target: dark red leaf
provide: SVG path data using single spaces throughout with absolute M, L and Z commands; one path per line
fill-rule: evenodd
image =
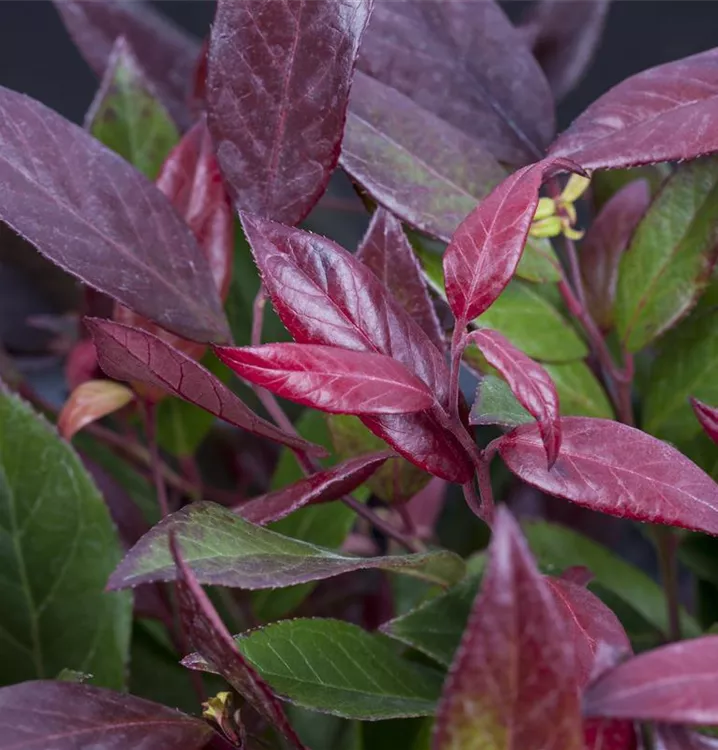
M 589 686 L 584 697 L 584 715 L 675 723 L 702 724 L 718 724 L 718 636 L 706 636 L 696 639 L 672 644 L 642 654 L 605 673 Z
M 519 29 L 524 35 L 547 78 L 556 98 L 561 99 L 577 84 L 587 70 L 600 43 L 609 7 L 610 0 L 541 0 L 532 6 L 527 18 Z
M 718 48 L 644 71 L 620 83 L 589 106 L 555 142 L 550 151 L 551 155 L 571 158 L 586 169 L 626 167 L 655 162 L 690 159 L 718 150 L 718 55 Z
M 714 750 L 718 749 L 718 738 L 700 734 L 685 727 L 670 725 L 660 725 L 655 728 L 654 746 L 654 750 Z
M 265 286 L 279 316 L 297 342 L 330 345 L 352 350 L 385 354 L 402 363 L 428 385 L 444 408 L 448 408 L 449 372 L 443 356 L 419 326 L 387 291 L 373 273 L 353 256 L 328 239 L 266 220 L 244 217 L 244 227 Z M 406 458 L 427 471 L 450 481 L 464 483 L 473 476 L 473 465 L 463 449 L 452 435 L 446 432 L 429 412 L 412 415 L 389 415 L 382 417 L 362 417 L 365 424 Z
M 718 408 L 712 407 L 695 398 L 691 398 L 690 400 L 694 412 L 704 431 L 714 442 L 718 444 Z
M 313 474 L 281 489 L 253 499 L 234 508 L 238 515 L 248 521 L 257 525 L 264 525 L 278 520 L 306 505 L 334 501 L 351 492 L 364 483 L 392 454 L 386 452 L 366 455 L 340 463 L 327 470 Z
M 559 170 L 578 170 L 571 162 L 545 160 L 520 169 L 498 185 L 459 226 L 452 238 L 444 255 L 443 263 L 447 296 L 457 320 L 464 323 L 476 317 L 489 308 L 511 279 L 520 260 L 539 200 L 539 190 L 544 180 Z
M 444 2 L 413 2 L 409 1 L 377 3 L 362 47 L 359 64 L 361 70 L 398 90 L 482 143 L 499 160 L 514 164 L 535 160 L 543 151 L 554 132 L 554 106 L 548 83 L 520 35 L 493 0 L 478 3 L 455 0 Z
M 651 202 L 650 188 L 646 180 L 635 180 L 618 191 L 603 207 L 590 226 L 581 245 L 580 265 L 588 306 L 597 324 L 605 331 L 613 325 L 613 310 L 616 294 L 619 262 L 630 241 L 632 234 Z
M 161 339 L 143 330 L 104 320 L 86 318 L 85 322 L 93 337 L 97 350 L 100 365 L 109 377 L 134 383 L 136 382 L 171 393 L 202 408 L 221 419 L 254 434 L 299 450 L 315 453 L 321 449 L 306 441 L 289 434 L 259 417 L 216 377 L 188 356 L 173 348 Z
M 470 747 L 488 747 L 498 750 L 525 750 L 530 747 L 545 750 L 582 750 L 582 728 L 573 642 L 566 630 L 548 583 L 538 571 L 516 522 L 502 505 L 498 511 L 489 552 L 488 568 L 448 676 L 438 710 L 433 748 L 437 750 Z
M 398 219 L 383 208 L 378 208 L 375 212 L 369 227 L 357 251 L 357 256 L 366 266 L 370 268 L 394 297 L 420 326 L 440 351 L 445 351 L 444 336 L 433 304 L 429 296 L 418 261 Z
M 561 442 L 561 429 L 559 415 L 559 399 L 552 379 L 543 367 L 519 350 L 499 332 L 489 329 L 481 329 L 470 332 L 467 341 L 476 345 L 491 366 L 495 367 L 506 380 L 517 400 L 537 421 L 544 445 L 549 466 L 553 465 L 559 453 Z
M 211 729 L 205 722 L 162 705 L 133 696 L 78 683 L 59 681 L 32 681 L 0 688 L 0 746 L 5 750 L 127 750 L 131 748 L 151 748 L 155 750 L 200 750 L 211 736 Z
M 241 210 L 294 225 L 301 221 L 321 197 L 338 159 L 352 74 L 360 40 L 369 17 L 372 0 L 242 0 L 220 0 L 210 38 L 207 80 L 207 105 L 210 129 L 216 146 L 218 159 L 236 205 Z
M 305 750 L 303 745 L 292 728 L 281 704 L 272 690 L 247 660 L 240 654 L 230 634 L 191 570 L 182 559 L 178 543 L 174 535 L 170 535 L 170 549 L 177 569 L 176 590 L 181 622 L 192 647 L 200 654 L 213 670 L 222 675 L 237 691 L 299 750 Z
M 15 92 L 0 88 L 0 218 L 33 244 L 53 262 L 87 283 L 175 333 L 197 341 L 229 341 L 229 330 L 208 264 L 190 231 L 160 191 L 130 165 L 80 129 L 41 104 Z
M 601 719 L 584 719 L 584 750 L 638 750 L 638 737 L 633 723 L 623 720 Z
M 260 346 L 239 348 L 223 347 L 214 348 L 218 357 L 241 377 L 282 397 L 329 413 L 352 414 L 404 414 L 429 409 L 434 402 L 433 394 L 426 384 L 395 359 L 380 354 L 347 350 L 329 346 L 291 343 L 277 343 Z
M 611 515 L 677 526 L 718 534 L 718 485 L 697 466 L 671 446 L 637 429 L 609 420 L 584 417 L 565 417 L 561 420 L 562 450 L 551 471 L 546 469 L 544 447 L 536 424 L 526 424 L 520 426 L 501 439 L 498 450 L 509 469 L 523 480 L 547 493 Z
M 55 0 L 55 6 L 78 49 L 98 77 L 104 74 L 114 43 L 118 37 L 124 36 L 137 55 L 141 66 L 147 73 L 158 90 L 164 103 L 181 126 L 188 126 L 190 117 L 187 107 L 188 88 L 200 49 L 200 43 L 178 27 L 168 18 L 152 9 L 148 4 L 118 0 Z

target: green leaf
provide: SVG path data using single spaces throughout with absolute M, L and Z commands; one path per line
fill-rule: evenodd
M 545 363 L 544 367 L 554 382 L 559 396 L 561 414 L 568 416 L 586 416 L 599 418 L 614 419 L 613 409 L 603 388 L 584 361 L 576 361 L 564 363 Z
M 594 204 L 597 211 L 617 192 L 623 187 L 634 180 L 643 179 L 647 181 L 652 195 L 656 194 L 664 180 L 672 174 L 673 170 L 669 164 L 662 163 L 653 165 L 647 165 L 635 168 L 614 170 L 603 170 L 597 171 L 592 175 L 591 186 Z
M 0 685 L 55 676 L 64 668 L 94 674 L 96 684 L 118 689 L 123 686 L 129 646 L 132 599 L 127 594 L 105 593 L 106 580 L 120 558 L 120 544 L 103 500 L 72 448 L 59 438 L 51 426 L 18 399 L 0 392 L 0 602 Z
M 619 558 L 609 550 L 586 537 L 563 526 L 541 522 L 525 524 L 524 531 L 532 551 L 540 565 L 548 571 L 552 569 L 558 572 L 572 566 L 585 566 L 594 574 L 594 581 L 617 596 L 627 605 L 639 613 L 648 622 L 665 634 L 669 628 L 665 598 L 661 587 L 639 569 Z M 700 635 L 700 629 L 694 619 L 681 609 L 681 623 L 684 635 L 691 638 Z
M 496 376 L 487 374 L 482 377 L 479 383 L 475 400 L 471 409 L 470 420 L 473 425 L 489 425 L 493 424 L 510 427 L 534 421 L 533 416 L 521 406 L 508 385 L 504 380 Z
M 561 265 L 556 256 L 550 241 L 545 238 L 536 238 L 529 236 L 522 256 L 515 273 L 517 277 L 536 283 L 558 282 L 562 277 Z
M 718 366 L 718 309 L 699 315 L 692 315 L 663 339 L 649 372 L 644 393 L 643 429 L 656 436 L 677 443 L 691 439 L 702 430 L 689 404 L 689 397 L 693 396 L 709 404 L 718 404 L 718 379 L 716 373 Z
M 152 180 L 156 179 L 169 152 L 179 141 L 180 135 L 170 116 L 153 91 L 150 84 L 128 44 L 121 38 L 115 46 L 100 88 L 86 120 L 86 127 L 94 137 L 121 156 Z
M 632 353 L 640 350 L 671 327 L 687 313 L 707 284 L 718 247 L 718 160 L 710 157 L 681 165 L 666 183 L 639 224 L 627 250 L 622 256 L 619 268 L 615 314 L 616 325 L 621 338 Z
M 301 707 L 350 719 L 373 720 L 432 715 L 444 680 L 441 673 L 406 660 L 397 654 L 390 640 L 382 635 L 369 633 L 350 623 L 328 619 L 296 619 L 282 621 L 236 637 L 237 647 L 278 695 Z M 195 669 L 207 666 L 197 654 L 185 661 Z

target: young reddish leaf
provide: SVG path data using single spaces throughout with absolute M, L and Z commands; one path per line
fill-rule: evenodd
M 499 332 L 489 329 L 480 329 L 471 332 L 466 339 L 477 346 L 490 365 L 496 368 L 506 380 L 517 400 L 537 421 L 546 452 L 549 467 L 553 465 L 559 453 L 561 442 L 561 428 L 559 416 L 559 399 L 552 379 L 543 367 L 515 347 Z
M 187 34 L 165 16 L 156 12 L 146 3 L 111 0 L 55 0 L 55 6 L 70 35 L 85 59 L 99 78 L 104 74 L 114 43 L 118 37 L 124 36 L 138 56 L 140 64 L 158 89 L 164 103 L 180 125 L 188 126 L 190 117 L 187 108 L 188 87 L 200 50 L 199 42 Z
M 444 336 L 433 304 L 422 276 L 421 267 L 406 236 L 398 219 L 383 208 L 378 208 L 375 212 L 369 227 L 357 251 L 357 257 L 372 270 L 384 285 L 412 318 L 416 321 L 439 350 L 445 351 Z
M 260 346 L 239 348 L 217 347 L 214 350 L 218 357 L 241 377 L 282 397 L 330 413 L 367 414 L 401 414 L 427 410 L 434 404 L 433 394 L 427 385 L 398 361 L 381 354 L 353 351 L 322 345 L 287 343 L 277 343 Z
M 696 417 L 700 423 L 704 431 L 714 442 L 718 444 L 718 409 L 710 406 L 695 398 L 691 398 L 690 402 Z
M 238 505 L 234 509 L 242 518 L 257 525 L 265 525 L 280 519 L 307 505 L 335 501 L 358 488 L 393 454 L 385 452 L 366 455 L 340 463 L 325 471 L 315 473 L 288 486 Z
M 443 3 L 409 1 L 377 4 L 362 47 L 359 66 L 362 71 L 393 87 L 482 143 L 496 159 L 513 164 L 530 162 L 541 154 L 554 132 L 554 112 L 553 99 L 545 77 L 518 32 L 493 0 L 477 3 L 467 3 L 455 0 Z
M 678 725 L 667 725 L 658 725 L 655 729 L 654 746 L 654 750 L 718 750 L 718 738 L 707 736 Z
M 232 637 L 224 625 L 208 597 L 183 559 L 175 536 L 171 535 L 169 540 L 172 557 L 177 568 L 176 587 L 180 618 L 191 645 L 201 655 L 211 668 L 223 676 L 240 694 L 299 750 L 305 749 L 291 726 L 280 702 L 270 687 L 238 650 Z
M 563 98 L 579 81 L 588 68 L 599 45 L 611 0 L 540 0 L 531 8 L 527 17 L 519 28 L 532 49 L 547 78 L 557 100 Z
M 620 718 L 671 723 L 706 724 L 718 724 L 718 636 L 707 636 L 668 645 L 642 654 L 601 675 L 587 690 L 584 697 L 584 714 L 590 716 Z
M 37 102 L 22 95 L 0 88 L 0 183 L 4 184 L 0 199 L 0 217 L 56 264 L 83 281 L 181 336 L 200 341 L 228 341 L 228 327 L 207 262 L 188 228 L 159 190 L 122 159 L 79 128 Z
M 715 124 L 718 111 L 718 49 L 714 49 L 644 71 L 627 79 L 610 90 L 585 110 L 555 142 L 549 152 L 551 156 L 571 158 L 586 169 L 627 167 L 662 161 L 685 160 L 718 150 L 718 128 Z
M 219 0 L 210 40 L 207 81 L 207 106 L 210 126 L 219 162 L 238 209 L 293 225 L 301 221 L 321 197 L 338 159 L 352 74 L 360 40 L 369 16 L 373 0 L 287 0 L 280 2 Z
M 539 200 L 539 190 L 543 182 L 554 172 L 566 169 L 576 171 L 578 167 L 565 160 L 546 160 L 520 169 L 497 186 L 459 226 L 449 244 L 443 258 L 446 292 L 452 310 L 458 321 L 469 321 L 489 308 L 511 279 L 520 260 Z
M 603 207 L 590 226 L 582 243 L 579 257 L 587 304 L 597 324 L 605 331 L 613 325 L 619 262 L 629 243 L 635 229 L 651 202 L 650 186 L 646 180 L 635 180 L 616 192 Z
M 388 292 L 374 274 L 356 258 L 328 239 L 273 222 L 244 216 L 243 220 L 246 234 L 274 307 L 282 321 L 298 343 L 323 344 L 359 351 L 380 353 L 398 360 L 428 385 L 444 408 L 448 408 L 448 369 L 443 356 L 420 327 Z M 450 481 L 464 483 L 473 476 L 473 465 L 464 450 L 453 436 L 445 431 L 430 413 L 362 418 L 366 426 L 410 461 L 427 471 Z
M 202 408 L 221 419 L 254 434 L 299 450 L 315 453 L 323 450 L 310 443 L 287 433 L 259 417 L 217 378 L 195 361 L 157 337 L 143 330 L 104 320 L 86 318 L 85 323 L 92 335 L 96 346 L 100 365 L 109 377 L 134 383 L 138 382 L 173 394 Z
M 718 485 L 697 466 L 671 446 L 637 429 L 609 420 L 584 417 L 565 417 L 560 420 L 562 432 L 562 449 L 551 471 L 546 469 L 544 448 L 537 424 L 522 425 L 501 439 L 498 450 L 509 469 L 520 478 L 547 493 L 611 515 L 677 526 L 718 534 Z
M 433 750 L 466 750 L 485 746 L 493 750 L 525 750 L 530 747 L 545 750 L 582 750 L 582 727 L 573 643 L 566 630 L 550 588 L 537 569 L 515 520 L 502 505 L 498 511 L 489 552 L 488 568 L 448 676 L 438 710 Z
M 25 682 L 0 688 L 0 746 L 6 750 L 88 750 L 92 748 L 107 750 L 150 747 L 154 750 L 199 750 L 205 746 L 212 731 L 207 723 L 160 704 L 129 695 L 78 683 L 48 680 Z
M 121 409 L 135 398 L 133 391 L 125 386 L 108 380 L 90 380 L 83 383 L 73 390 L 70 396 L 63 406 L 58 418 L 58 431 L 65 439 L 69 440 L 87 425 Z

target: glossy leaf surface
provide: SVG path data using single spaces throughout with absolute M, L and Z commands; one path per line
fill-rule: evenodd
M 294 704 L 313 710 L 352 719 L 372 720 L 432 715 L 441 689 L 441 673 L 400 658 L 388 639 L 381 635 L 369 633 L 350 623 L 329 619 L 296 619 L 271 624 L 236 638 L 238 648 L 276 692 Z M 205 666 L 194 655 L 183 661 L 186 665 L 201 668 Z
M 711 125 L 718 110 L 716 90 L 718 83 L 718 50 L 714 49 L 644 71 L 620 83 L 587 108 L 555 142 L 550 151 L 550 155 L 569 157 L 587 169 L 627 167 L 655 162 L 691 159 L 718 149 L 718 129 Z
M 509 469 L 520 478 L 547 493 L 611 515 L 677 526 L 714 533 L 718 532 L 718 486 L 710 477 L 674 448 L 632 427 L 608 420 L 579 417 L 563 417 L 561 421 L 563 438 L 561 454 L 551 470 L 545 468 L 543 445 L 537 426 L 533 424 L 522 425 L 500 440 L 499 452 Z
M 696 417 L 704 431 L 711 439 L 714 443 L 718 443 L 718 409 L 710 406 L 696 399 L 691 399 L 691 405 Z
M 428 386 L 398 361 L 380 354 L 347 350 L 324 345 L 280 343 L 245 348 L 215 347 L 215 353 L 241 377 L 284 398 L 330 413 L 376 414 L 400 414 L 427 410 L 434 402 L 434 396 Z
M 121 555 L 117 534 L 102 497 L 72 448 L 41 418 L 20 400 L 0 392 L 0 555 L 2 571 L 0 582 L 0 685 L 56 675 L 63 667 L 94 674 L 97 683 L 120 690 L 126 677 L 132 607 L 130 598 L 104 592 L 105 583 Z
M 160 191 L 117 155 L 113 154 L 82 130 L 34 100 L 5 89 L 0 89 L 0 149 L 4 155 L 0 167 L 0 179 L 5 187 L 0 195 L 0 218 L 38 248 L 50 260 L 88 284 L 178 334 L 199 341 L 225 341 L 230 334 L 207 263 L 192 234 Z
M 468 623 L 448 676 L 438 711 L 433 746 L 436 750 L 458 750 L 483 746 L 504 750 L 532 747 L 560 750 L 580 750 L 583 746 L 578 687 L 576 682 L 573 644 L 568 637 L 549 587 L 536 568 L 518 526 L 507 510 L 500 506 L 489 551 L 488 566 Z
M 220 165 L 237 209 L 294 225 L 304 218 L 322 195 L 338 159 L 352 73 L 360 41 L 371 10 L 371 0 L 346 0 L 340 3 L 329 0 L 290 0 L 273 2 L 220 0 L 210 36 L 207 75 L 207 103 L 209 122 Z
M 76 683 L 47 680 L 21 683 L 0 689 L 0 744 L 3 748 L 23 750 L 123 750 L 129 748 L 151 748 L 155 750 L 199 750 L 205 746 L 211 734 L 210 726 L 205 722 L 162 705 L 133 696 Z
M 132 390 L 120 384 L 107 380 L 91 380 L 83 383 L 73 391 L 60 412 L 57 425 L 59 433 L 68 440 L 87 425 L 122 408 L 133 400 L 135 396 Z
M 442 585 L 452 585 L 464 574 L 464 562 L 453 553 L 441 551 L 422 554 L 367 558 L 355 558 L 287 537 L 249 523 L 223 507 L 204 502 L 195 503 L 169 516 L 151 530 L 128 554 L 112 576 L 108 585 L 114 589 L 134 586 L 145 582 L 173 580 L 176 576 L 167 542 L 168 532 L 174 532 L 182 548 L 184 558 L 200 583 L 251 589 L 273 588 L 322 579 L 357 570 L 377 568 L 401 573 Z
M 316 447 L 281 430 L 257 415 L 217 378 L 195 361 L 159 338 L 146 331 L 99 319 L 85 319 L 85 324 L 91 332 L 97 348 L 99 362 L 104 371 L 112 378 L 145 385 L 171 393 L 200 407 L 231 424 L 268 439 L 303 450 L 317 451 Z
M 669 178 L 641 221 L 626 252 L 620 260 L 615 313 L 617 330 L 630 351 L 637 352 L 677 322 L 692 307 L 707 283 L 718 252 L 718 159 L 706 159 L 683 165 Z

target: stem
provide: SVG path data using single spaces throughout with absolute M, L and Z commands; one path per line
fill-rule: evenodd
M 668 619 L 668 636 L 671 641 L 679 641 L 681 636 L 677 557 L 676 553 L 678 545 L 676 535 L 670 527 L 656 527 L 654 532 L 661 576 L 665 593 Z
M 564 245 L 569 265 L 569 269 L 571 276 L 571 280 L 576 293 L 576 296 L 582 308 L 585 310 L 587 309 L 585 293 L 576 247 L 574 241 L 564 235 Z
M 167 490 L 161 468 L 161 460 L 156 435 L 156 405 L 152 402 L 148 400 L 143 400 L 143 405 L 145 420 L 145 430 L 150 452 L 151 465 L 157 498 L 162 517 L 169 515 L 169 505 L 167 497 Z
M 488 460 L 483 460 L 477 470 L 477 478 L 479 490 L 481 498 L 481 505 L 486 523 L 491 527 L 493 523 L 495 507 Z
M 465 331 L 467 323 L 462 319 L 456 321 L 452 337 L 451 348 L 451 362 L 450 379 L 449 406 L 453 419 L 460 423 L 459 404 L 459 392 L 460 370 L 461 359 L 465 343 Z
M 489 524 L 488 518 L 484 508 L 482 500 L 477 493 L 472 480 L 462 485 L 462 488 L 467 505 L 478 518 Z

